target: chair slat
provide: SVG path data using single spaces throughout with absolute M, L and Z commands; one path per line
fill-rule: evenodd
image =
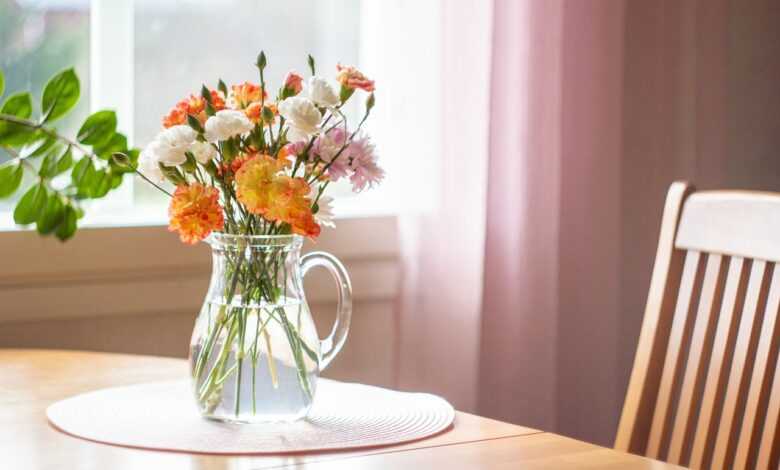
M 646 449 L 653 407 L 656 396 L 656 387 L 660 380 L 662 364 L 660 360 L 656 360 L 656 356 L 664 352 L 666 343 L 665 337 L 674 308 L 674 298 L 679 283 L 684 262 L 682 254 L 674 249 L 674 241 L 683 201 L 693 189 L 688 183 L 676 182 L 671 185 L 667 195 L 651 281 L 637 349 L 615 441 L 615 449 L 632 452 L 642 452 Z
M 780 306 L 780 270 L 775 265 L 773 273 L 758 345 L 748 392 L 746 405 L 733 468 L 738 469 L 751 468 L 751 450 L 759 440 L 760 436 L 756 434 L 760 425 L 759 409 L 765 401 L 770 390 L 769 388 L 773 366 L 769 364 L 770 357 L 776 349 L 778 340 L 777 321 L 778 310 Z
M 723 292 L 723 288 L 726 271 L 726 263 L 723 256 L 714 254 L 708 256 L 697 314 L 691 341 L 686 368 L 684 375 L 667 458 L 670 463 L 683 464 L 685 446 L 689 439 L 695 419 L 694 408 L 698 402 L 695 399 L 697 392 L 703 385 L 706 369 L 706 355 L 711 349 L 711 341 L 717 318 L 717 312 Z
M 741 257 L 732 257 L 730 261 L 724 294 L 712 349 L 711 358 L 704 387 L 694 441 L 691 452 L 690 467 L 695 469 L 702 468 L 707 455 L 709 437 L 715 434 L 716 418 L 722 385 L 725 379 L 724 366 L 728 346 L 733 343 L 736 333 L 736 310 L 740 305 L 747 279 L 747 263 Z
M 761 437 L 756 464 L 756 469 L 768 469 L 772 463 L 772 458 L 778 458 L 772 454 L 777 452 L 780 445 L 780 358 L 779 355 L 774 366 L 774 376 L 767 408 L 763 430 Z
M 700 261 L 702 257 L 698 251 L 688 251 L 686 257 L 681 280 L 664 363 L 646 454 L 653 458 L 659 458 L 669 416 L 675 378 L 680 367 L 681 351 L 687 325 L 691 317 L 692 299 L 698 296 L 697 287 L 697 280 L 700 270 Z
M 744 395 L 748 379 L 745 372 L 757 332 L 757 324 L 756 317 L 762 292 L 767 286 L 765 279 L 766 262 L 759 260 L 755 260 L 752 267 L 732 361 L 721 417 L 714 449 L 711 469 L 731 468 L 732 453 L 736 444 L 735 429 L 739 401 Z

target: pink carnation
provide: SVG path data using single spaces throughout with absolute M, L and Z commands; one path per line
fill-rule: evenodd
M 335 162 L 331 163 L 328 169 L 328 175 L 332 181 L 336 181 L 342 177 L 348 176 L 349 158 L 349 147 L 339 154 L 347 139 L 347 135 L 343 128 L 333 128 L 325 134 L 320 135 L 315 141 L 313 145 L 312 152 L 326 163 L 330 163 L 338 153 L 338 157 Z
M 363 137 L 353 141 L 348 148 L 350 162 L 349 167 L 353 172 L 350 178 L 354 191 L 359 192 L 363 190 L 367 187 L 370 188 L 379 183 L 384 177 L 385 172 L 377 164 L 377 158 L 374 152 L 375 148 L 367 137 Z
M 289 143 L 285 146 L 285 150 L 289 156 L 290 155 L 298 156 L 306 149 L 307 142 L 302 140 L 302 141 L 293 142 Z
M 334 181 L 348 176 L 355 192 L 359 192 L 372 187 L 383 179 L 385 172 L 377 164 L 377 158 L 374 145 L 370 142 L 369 138 L 363 135 L 352 141 L 342 152 L 342 149 L 349 135 L 341 128 L 334 128 L 327 133 L 319 136 L 315 141 L 312 148 L 312 153 L 325 162 L 330 164 L 327 171 L 329 178 Z M 330 163 L 337 154 L 336 160 Z

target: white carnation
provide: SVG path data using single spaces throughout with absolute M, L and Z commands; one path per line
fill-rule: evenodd
M 339 97 L 329 83 L 324 78 L 313 76 L 308 79 L 304 90 L 308 97 L 316 104 L 323 107 L 332 107 L 337 106 L 340 102 Z
M 143 175 L 154 182 L 159 183 L 164 182 L 164 176 L 159 166 L 158 153 L 159 142 L 153 141 L 140 153 L 138 164 L 138 171 Z
M 325 195 L 321 195 L 317 202 L 318 210 L 314 216 L 315 220 L 319 225 L 332 228 L 335 228 L 334 215 L 332 204 L 333 198 Z M 317 198 L 318 190 L 316 187 L 312 186 L 311 190 L 308 196 L 312 203 Z
M 214 142 L 228 139 L 236 135 L 243 134 L 252 130 L 254 126 L 243 112 L 235 110 L 222 110 L 217 112 L 214 116 L 209 117 L 205 125 L 205 133 L 206 139 L 210 142 Z
M 210 144 L 206 142 L 196 141 L 190 145 L 189 150 L 200 164 L 205 165 L 207 164 L 216 156 L 217 152 L 215 148 Z
M 178 125 L 169 128 L 161 132 L 147 148 L 151 152 L 156 155 L 156 160 L 166 166 L 174 166 L 182 164 L 186 161 L 186 157 L 185 153 L 195 140 L 197 135 L 194 130 L 188 126 L 182 125 Z
M 288 128 L 287 136 L 289 141 L 293 142 L 307 139 L 318 132 L 322 115 L 311 100 L 298 96 L 284 99 L 278 106 L 279 114 L 287 120 Z

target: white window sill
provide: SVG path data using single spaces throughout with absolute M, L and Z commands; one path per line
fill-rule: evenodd
M 168 222 L 167 210 L 165 206 L 157 204 L 151 205 L 137 205 L 130 207 L 104 207 L 93 211 L 89 211 L 79 223 L 79 228 L 110 228 L 167 226 Z M 394 218 L 398 213 L 395 207 L 382 201 L 375 204 L 366 204 L 366 201 L 358 201 L 351 199 L 344 199 L 336 202 L 334 211 L 337 231 L 340 221 L 349 221 L 359 219 Z M 12 211 L 0 212 L 0 233 L 31 230 L 31 227 L 21 227 L 14 224 Z M 326 229 L 327 232 L 334 229 Z

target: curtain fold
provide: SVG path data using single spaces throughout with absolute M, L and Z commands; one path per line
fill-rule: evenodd
M 440 28 L 441 46 L 438 55 L 431 55 L 427 60 L 436 61 L 441 73 L 441 81 L 425 89 L 430 93 L 438 93 L 440 134 L 429 137 L 439 142 L 439 155 L 434 173 L 424 174 L 422 182 L 415 161 L 436 158 L 432 155 L 412 151 L 403 155 L 402 174 L 413 173 L 406 181 L 419 181 L 423 188 L 412 190 L 402 189 L 404 213 L 400 217 L 400 227 L 403 267 L 399 306 L 397 380 L 399 387 L 409 390 L 431 391 L 445 395 L 461 410 L 474 411 L 476 403 L 479 337 L 485 231 L 488 109 L 491 48 L 491 3 L 478 0 L 464 0 L 459 2 L 441 1 L 439 23 L 432 28 Z M 420 192 L 428 197 L 417 201 L 407 199 Z M 415 116 L 409 115 L 410 126 L 415 127 Z
M 488 207 L 482 312 L 478 411 L 483 414 L 546 429 L 554 429 L 556 413 L 556 340 L 558 300 L 557 296 L 559 251 L 558 238 L 560 208 L 561 114 L 562 0 L 541 2 L 496 1 L 494 8 L 490 122 Z

